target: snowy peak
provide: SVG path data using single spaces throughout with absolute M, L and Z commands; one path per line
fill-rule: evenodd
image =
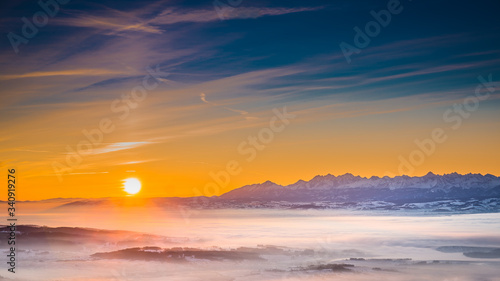
M 258 198 L 262 194 L 275 194 L 282 186 L 276 184 L 268 180 L 266 182 L 259 184 L 248 185 L 231 191 L 222 195 L 223 199 L 229 199 L 250 198 Z

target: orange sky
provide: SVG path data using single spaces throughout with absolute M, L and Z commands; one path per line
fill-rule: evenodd
M 316 112 L 306 113 L 288 110 L 296 115 L 280 132 L 273 132 L 274 138 L 260 150 L 255 149 L 255 158 L 251 158 L 251 153 L 240 154 L 237 148 L 251 136 L 258 136 L 259 132 L 269 127 L 269 121 L 275 114 L 271 111 L 264 111 L 254 120 L 237 120 L 240 116 L 232 117 L 234 121 L 203 130 L 204 125 L 194 133 L 164 139 L 145 135 L 144 122 L 135 122 L 144 119 L 154 120 L 152 115 L 161 113 L 148 111 L 146 105 L 139 108 L 124 123 L 117 123 L 116 133 L 104 134 L 105 142 L 93 148 L 90 153 L 81 155 L 82 163 L 60 174 L 61 182 L 53 166 L 54 162 L 68 166 L 61 146 L 66 143 L 73 147 L 84 139 L 67 119 L 56 118 L 60 114 L 78 114 L 78 110 L 62 109 L 27 124 L 17 125 L 30 128 L 18 133 L 18 138 L 3 141 L 16 148 L 2 151 L 9 164 L 3 163 L 2 168 L 16 167 L 18 178 L 18 200 L 33 200 L 60 197 L 106 197 L 125 196 L 122 187 L 122 180 L 131 177 L 139 178 L 143 185 L 142 191 L 135 196 L 174 196 L 217 195 L 241 186 L 270 180 L 279 184 L 291 184 L 300 179 L 308 180 L 318 174 L 329 174 L 340 175 L 348 172 L 363 176 L 399 175 L 400 155 L 409 161 L 409 154 L 419 149 L 413 141 L 428 138 L 436 127 L 443 127 L 448 138 L 442 143 L 435 143 L 435 151 L 414 167 L 413 176 L 423 175 L 430 171 L 439 174 L 454 172 L 500 174 L 498 143 L 500 139 L 500 130 L 491 130 L 495 123 L 486 121 L 494 119 L 496 112 L 475 112 L 475 116 L 465 122 L 455 131 L 439 117 L 439 112 L 446 110 L 446 106 L 432 109 L 422 109 L 383 114 L 372 114 L 350 117 L 314 120 Z M 36 130 L 37 125 L 50 122 L 52 130 L 65 130 L 64 136 L 52 135 L 50 129 Z M 81 119 L 81 127 L 99 123 L 99 115 L 93 121 Z M 214 108 L 201 105 L 197 110 L 207 114 Z M 214 189 L 215 180 L 210 173 L 219 175 L 218 189 Z M 233 175 L 227 172 L 227 164 L 235 165 L 234 160 L 238 166 L 229 168 Z M 248 149 L 252 146 L 248 144 L 242 147 Z M 409 171 L 407 165 L 402 171 Z
M 7 169 L 17 168 L 17 200 L 34 200 L 59 197 L 110 197 L 127 195 L 122 188 L 123 179 L 134 177 L 142 181 L 142 189 L 136 197 L 217 195 L 241 186 L 269 180 L 284 185 L 326 174 L 339 175 L 349 173 L 366 177 L 407 174 L 418 176 L 432 171 L 437 174 L 456 172 L 500 175 L 500 126 L 499 55 L 496 25 L 486 22 L 482 12 L 473 33 L 463 33 L 461 16 L 438 32 L 433 24 L 417 26 L 421 31 L 410 35 L 405 29 L 388 31 L 347 61 L 339 47 L 341 41 L 352 41 L 352 27 L 340 27 L 333 19 L 359 14 L 357 6 L 350 14 L 322 5 L 307 7 L 270 7 L 249 18 L 242 13 L 221 21 L 211 7 L 171 7 L 174 2 L 154 2 L 120 7 L 94 6 L 55 17 L 36 37 L 19 46 L 18 54 L 9 46 L 0 45 L 0 168 L 6 173 Z M 413 29 L 416 23 L 410 18 L 399 18 Z M 6 26 L 13 29 L 20 22 L 17 18 Z M 367 20 L 360 15 L 358 25 Z M 7 199 L 4 191 L 0 199 Z

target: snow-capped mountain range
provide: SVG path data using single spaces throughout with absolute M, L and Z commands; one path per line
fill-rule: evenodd
M 224 200 L 253 201 L 322 202 L 353 202 L 382 201 L 394 203 L 418 203 L 445 200 L 466 200 L 473 199 L 480 200 L 493 198 L 500 199 L 500 178 L 492 175 L 470 174 L 463 175 L 455 173 L 440 175 L 430 173 L 421 177 L 397 176 L 392 178 L 388 177 L 376 177 L 366 178 L 349 174 L 339 176 L 329 175 L 315 177 L 307 182 L 302 180 L 287 186 L 278 185 L 269 181 L 259 184 L 245 186 L 226 193 L 219 197 Z

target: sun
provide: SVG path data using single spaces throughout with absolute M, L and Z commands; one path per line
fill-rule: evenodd
M 137 194 L 141 189 L 141 183 L 138 179 L 134 178 L 130 178 L 123 180 L 123 190 L 129 194 L 132 195 Z

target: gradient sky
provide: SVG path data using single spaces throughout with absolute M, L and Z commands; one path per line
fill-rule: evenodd
M 499 1 L 400 1 L 401 9 L 369 44 L 347 62 L 339 46 L 342 41 L 354 46 L 355 27 L 363 28 L 373 18 L 369 11 L 387 9 L 387 1 L 243 1 L 234 8 L 225 10 L 221 20 L 211 1 L 72 1 L 60 6 L 60 11 L 25 44 L 19 44 L 17 55 L 8 39 L 9 31 L 22 36 L 23 16 L 32 21 L 33 14 L 41 10 L 36 1 L 14 1 L 2 3 L 0 54 L 0 151 L 2 172 L 14 166 L 18 171 L 18 200 L 32 200 L 60 197 L 99 197 L 124 196 L 121 186 L 123 178 L 136 177 L 142 181 L 143 189 L 138 196 L 186 196 L 219 194 L 240 186 L 270 180 L 279 184 L 290 184 L 300 179 L 307 180 L 319 174 L 343 174 L 348 172 L 365 177 L 407 174 L 418 176 L 431 171 L 438 174 L 456 172 L 500 175 L 500 90 L 500 41 Z M 238 153 L 238 145 L 269 127 L 274 108 L 281 110 L 285 107 L 295 118 L 248 162 L 249 154 Z M 81 131 L 98 129 L 102 120 L 112 120 L 114 128 L 80 157 L 82 162 L 57 175 L 57 163 L 68 166 L 66 159 L 85 137 Z M 148 68 L 160 70 L 157 88 L 148 91 L 145 99 L 130 106 L 127 114 L 115 108 L 126 104 L 120 98 L 142 84 Z M 443 130 L 447 140 L 435 144 L 435 149 L 411 168 L 400 169 L 402 161 L 420 153 L 415 141 L 430 138 L 436 128 Z M 450 110 L 466 101 L 473 102 L 480 75 L 486 79 L 491 73 L 493 93 L 482 87 L 479 94 L 488 96 L 464 117 Z M 242 171 L 230 177 L 229 184 L 211 193 L 204 187 L 214 181 L 210 174 L 224 170 L 231 161 L 237 161 Z

